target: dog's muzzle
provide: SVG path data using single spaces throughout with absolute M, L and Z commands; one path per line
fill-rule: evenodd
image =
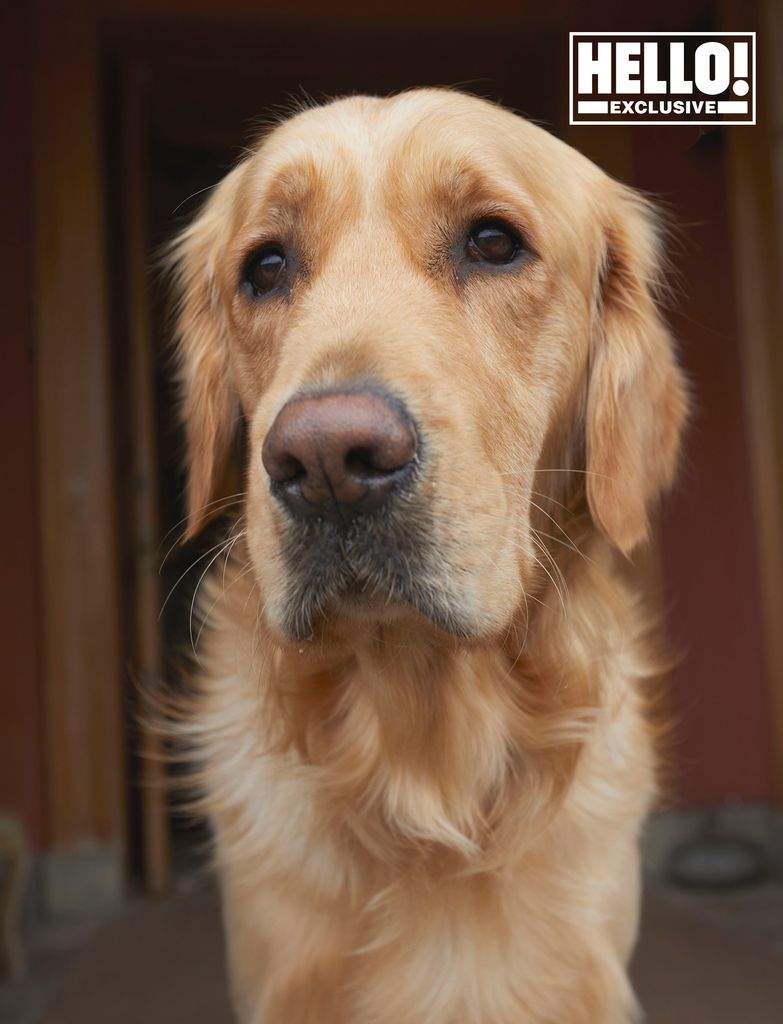
M 282 619 L 287 633 L 300 640 L 311 635 L 317 618 L 347 604 L 384 609 L 384 615 L 395 606 L 411 606 L 451 633 L 461 631 L 447 589 L 441 586 L 442 558 L 435 547 L 432 513 L 418 485 L 426 464 L 420 432 L 404 403 L 374 382 L 358 382 L 335 388 L 295 394 L 280 410 L 265 439 L 261 456 L 270 479 L 270 494 L 284 513 L 285 527 L 282 552 L 288 569 Z

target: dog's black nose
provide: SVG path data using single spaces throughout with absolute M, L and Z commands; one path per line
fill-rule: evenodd
M 263 462 L 272 482 L 272 493 L 298 517 L 324 517 L 341 524 L 381 506 L 409 476 L 417 448 L 417 435 L 413 421 L 403 404 L 378 387 L 317 392 L 293 397 L 279 412 L 264 442 L 262 454 Z

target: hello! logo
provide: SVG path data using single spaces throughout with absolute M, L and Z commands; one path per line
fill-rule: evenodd
M 756 124 L 755 78 L 756 62 L 756 32 L 732 33 L 572 33 L 570 37 L 570 123 L 600 125 L 623 124 Z

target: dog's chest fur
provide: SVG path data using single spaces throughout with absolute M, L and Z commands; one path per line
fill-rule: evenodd
M 448 644 L 407 650 L 391 632 L 382 646 L 369 639 L 353 651 L 328 656 L 304 647 L 283 653 L 265 636 L 251 578 L 234 564 L 226 577 L 215 574 L 202 600 L 210 613 L 201 646 L 198 706 L 187 727 L 196 752 L 205 807 L 215 824 L 218 865 L 223 887 L 235 1001 L 242 1022 L 429 1022 L 447 1024 L 531 1021 L 616 1022 L 631 1020 L 632 998 L 622 972 L 636 929 L 637 831 L 653 792 L 652 752 L 636 689 L 646 670 L 636 642 L 614 650 L 601 630 L 602 648 L 589 665 L 562 649 L 559 695 L 518 669 L 498 646 L 458 652 Z M 604 586 L 607 622 L 631 605 Z M 628 638 L 628 611 L 616 632 Z M 565 635 L 579 638 L 579 622 L 573 622 Z

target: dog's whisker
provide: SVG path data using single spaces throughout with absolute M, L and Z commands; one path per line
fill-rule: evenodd
M 549 534 L 535 528 L 535 532 L 542 536 L 547 536 L 556 541 L 576 554 L 587 562 L 593 561 L 581 549 L 574 541 L 557 520 L 535 503 L 531 501 L 531 504 L 545 515 L 561 533 L 565 540 L 556 538 Z
M 558 596 L 564 616 L 567 617 L 568 613 L 566 603 L 563 595 L 558 584 L 553 576 L 542 561 L 537 556 L 533 555 L 533 559 L 547 576 L 551 582 Z
M 182 200 L 178 204 L 171 212 L 171 216 L 174 216 L 181 208 L 184 205 L 191 200 L 204 193 L 212 190 L 217 187 L 217 183 L 212 184 L 197 190 Z
M 221 513 L 240 503 L 245 496 L 243 491 L 238 494 L 218 499 L 203 506 L 196 511 L 200 512 L 206 509 L 212 509 L 196 521 L 202 522 L 217 512 Z M 173 532 L 187 522 L 190 516 L 186 516 L 169 529 L 162 538 L 158 546 L 158 552 Z M 161 572 L 171 554 L 180 544 L 186 529 L 168 549 L 161 562 L 158 571 Z M 217 505 L 221 508 L 212 508 Z
M 571 542 L 565 541 L 558 537 L 540 529 L 536 529 L 537 536 L 546 538 L 577 554 L 589 564 L 595 564 L 594 560 L 592 559 Z
M 539 548 L 543 551 L 549 560 L 553 570 L 559 579 L 565 595 L 570 598 L 567 582 L 562 568 L 554 556 L 545 543 L 541 541 L 537 531 L 534 531 Z
M 189 614 L 189 635 L 194 656 L 198 659 L 198 655 L 193 634 L 193 616 L 199 589 L 207 573 L 216 560 L 227 550 L 233 545 L 235 539 L 231 537 L 221 545 L 219 550 L 210 560 L 202 572 L 198 580 L 191 599 Z
M 201 513 L 209 514 L 208 510 L 213 509 L 213 507 L 225 503 L 235 504 L 240 500 L 246 496 L 246 492 L 243 491 L 228 495 L 221 496 L 205 503 L 172 525 L 163 536 L 160 543 L 161 547 L 172 532 L 173 532 L 179 527 L 186 523 L 191 516 Z
M 191 562 L 181 574 L 170 589 L 162 605 L 158 616 L 159 620 L 162 616 L 172 596 L 179 585 L 184 579 L 201 561 L 209 556 L 214 551 L 224 546 L 226 542 L 226 538 L 222 538 L 220 541 L 208 549 Z
M 557 499 L 553 495 L 533 489 L 531 489 L 530 494 L 548 501 L 564 511 L 569 518 L 578 519 L 578 515 L 574 511 L 574 510 Z
M 198 650 L 201 636 L 208 621 L 218 602 L 232 586 L 253 570 L 250 564 L 243 572 L 236 574 L 227 589 L 225 575 L 227 566 L 229 561 L 234 547 L 241 538 L 245 536 L 246 531 L 243 531 L 232 539 L 230 546 L 225 553 L 221 590 L 213 601 L 208 611 L 202 618 L 195 642 L 194 652 Z
M 549 519 L 565 538 L 566 546 L 570 547 L 574 552 L 585 558 L 587 557 L 576 544 L 556 518 L 549 513 L 537 503 L 530 499 L 530 504 Z

